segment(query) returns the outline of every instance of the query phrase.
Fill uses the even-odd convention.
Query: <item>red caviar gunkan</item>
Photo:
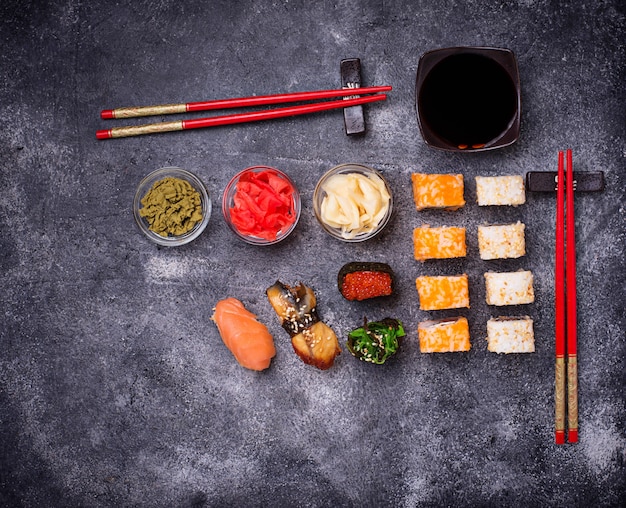
[[[341,291],[344,297],[348,300],[355,300],[360,301],[366,299],[382,296],[388,296],[392,294],[392,278],[390,274],[385,272],[369,271],[360,271],[346,274],[344,277]]]

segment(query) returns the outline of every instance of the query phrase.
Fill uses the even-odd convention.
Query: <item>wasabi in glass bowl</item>
[[[210,197],[205,186],[199,178],[189,171],[176,167],[165,167],[148,174],[140,183],[134,196],[133,211],[135,220],[139,228],[145,236],[158,245],[174,247],[186,244],[197,238],[205,229],[209,221],[212,206]]]

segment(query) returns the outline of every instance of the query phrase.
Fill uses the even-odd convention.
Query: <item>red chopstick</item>
[[[565,196],[564,179],[564,152],[559,150],[558,159],[556,217],[556,241],[555,264],[555,327],[556,349],[555,386],[555,443],[560,444],[565,444],[565,386],[565,305],[565,243],[564,200]]]
[[[567,317],[567,350],[568,360],[567,364],[568,394],[567,404],[568,408],[568,442],[573,443],[578,442],[578,407],[577,384],[577,308],[575,230],[574,201],[574,186],[572,156],[572,149],[567,149],[566,154],[566,175],[567,189],[566,212],[566,257]]]
[[[572,443],[578,442],[577,334],[576,248],[575,241],[574,184],[572,150],[568,149],[565,153],[559,150],[557,181],[555,275],[555,337],[556,341],[555,398],[555,440],[557,444],[565,444],[565,414],[567,405],[567,442]],[[567,365],[564,359],[567,355]]]
[[[274,109],[212,117],[133,126],[119,127],[103,130],[97,130],[96,135],[97,139],[108,139],[156,133],[178,131],[217,126],[266,120],[274,119],[283,117],[300,115],[342,108],[385,100],[387,96],[383,93],[355,98],[306,104]],[[355,95],[355,89],[351,89],[351,95]]]
[[[346,96],[363,95],[391,91],[392,86],[375,86],[358,88],[310,91],[248,97],[196,102],[135,107],[127,107],[101,110],[101,119],[115,119],[159,115],[211,110],[242,107],[259,106],[311,100],[324,99]]]

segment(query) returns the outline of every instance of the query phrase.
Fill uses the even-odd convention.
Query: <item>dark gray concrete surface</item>
[[[246,1],[22,2],[7,0],[0,7],[0,505],[13,507],[388,506],[620,506],[626,498],[624,259],[625,241],[625,13],[622,1],[374,1],[360,2]],[[511,147],[490,153],[458,155],[436,151],[423,144],[416,120],[414,84],[419,56],[427,50],[457,45],[494,46],[512,49],[519,60],[523,103],[521,139]],[[473,177],[555,169],[558,149],[573,148],[576,171],[605,171],[606,191],[577,199],[580,444],[554,445],[553,245],[555,197],[528,193],[526,205],[513,209],[478,209]],[[341,111],[254,124],[97,142],[95,130],[125,123],[100,121],[100,109],[338,87],[340,59],[360,57],[366,85],[393,85],[388,101],[366,107],[367,135],[346,137]],[[326,169],[343,162],[364,162],[382,171],[393,188],[396,208],[392,222],[380,237],[356,246],[327,237],[314,219],[311,201],[314,184]],[[221,216],[220,194],[234,172],[257,163],[274,166],[291,174],[303,196],[303,214],[294,235],[278,246],[263,249],[243,244],[230,233]],[[166,250],[149,243],[136,228],[130,209],[135,189],[143,175],[168,164],[193,170],[208,185],[215,211],[204,234],[189,246]],[[414,281],[419,274],[469,273],[471,289],[470,323],[473,347],[467,354],[428,355],[418,352],[417,322],[455,312],[420,312]],[[332,369],[322,372],[299,362],[263,293],[277,279],[290,284],[302,281],[316,289],[321,317],[338,333],[343,350]],[[486,351],[486,320],[503,312],[485,306],[483,271],[530,268],[535,274],[536,303],[505,313],[528,314],[535,319],[536,353],[500,357]],[[217,299],[237,296],[269,326],[278,351],[270,369],[260,374],[242,369],[223,345],[210,316]],[[409,330],[401,352],[384,366],[369,366],[353,358],[345,348],[346,333],[364,318],[399,317]],[[334,283],[340,265],[351,260],[387,261],[398,273],[398,294],[383,302],[346,303]],[[468,206],[454,213],[415,212],[410,188],[411,172],[463,172]],[[467,226],[469,251],[467,259],[419,264],[412,258],[412,229],[423,223]],[[476,229],[479,224],[520,219],[527,225],[527,256],[519,260],[488,262],[478,260]]]

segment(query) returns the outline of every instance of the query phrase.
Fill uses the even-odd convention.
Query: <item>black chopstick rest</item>
[[[557,171],[552,171],[536,172],[532,171],[526,173],[526,186],[528,191],[535,192],[556,192],[557,178]],[[601,170],[597,172],[573,172],[574,182],[574,192],[600,192],[604,190],[605,184],[604,174]]]
[[[355,58],[353,59],[343,59],[340,65],[341,83],[343,88],[360,88],[362,84],[361,68],[360,59]],[[344,108],[344,122],[346,134],[351,135],[360,134],[365,132],[365,120],[362,106],[361,105]]]

